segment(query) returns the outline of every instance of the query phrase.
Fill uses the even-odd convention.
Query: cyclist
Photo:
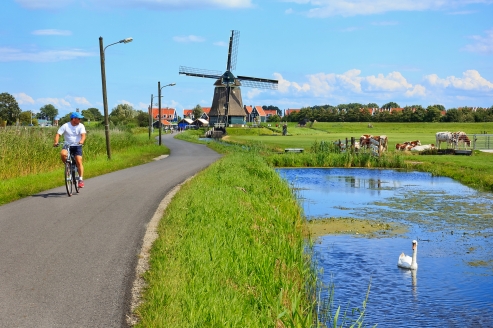
[[[70,150],[72,154],[75,154],[76,165],[79,173],[79,181],[78,185],[80,189],[84,187],[83,176],[82,149],[82,145],[84,144],[86,137],[86,130],[84,125],[80,121],[83,117],[79,112],[73,112],[70,116],[70,121],[62,125],[58,130],[55,136],[54,142],[54,146],[58,146],[59,142],[59,138],[62,134],[65,141],[71,145],[77,144],[74,146],[70,146]],[[61,156],[61,160],[65,163],[67,159],[68,153],[66,149],[62,149],[60,154]]]

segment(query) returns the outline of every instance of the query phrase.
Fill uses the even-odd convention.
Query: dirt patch
[[[324,218],[322,219],[315,219],[308,221],[307,225],[310,235],[314,239],[324,235],[335,234],[348,234],[361,235],[367,237],[375,237],[394,236],[406,233],[407,229],[405,226],[394,223],[389,223],[381,221],[370,220],[350,218]]]

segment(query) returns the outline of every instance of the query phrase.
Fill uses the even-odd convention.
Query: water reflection
[[[479,193],[450,179],[417,172],[399,172],[391,170],[344,169],[279,169],[280,174],[296,188],[306,215],[310,220],[325,217],[349,217],[385,220],[404,223],[410,227],[409,235],[398,238],[388,238],[374,239],[327,235],[320,238],[314,248],[314,259],[322,270],[321,279],[327,285],[334,281],[335,287],[334,295],[336,305],[345,306],[349,300],[352,307],[361,307],[371,277],[371,290],[367,308],[365,324],[382,327],[493,327],[493,317],[490,313],[493,308],[493,215],[493,198],[491,194]],[[397,259],[401,252],[410,253],[410,241],[419,237],[420,247],[419,270],[413,271],[397,268]],[[418,286],[418,272],[421,278]]]

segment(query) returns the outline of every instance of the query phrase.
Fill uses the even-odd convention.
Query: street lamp
[[[162,86],[161,88],[160,82],[158,82],[158,90],[159,108],[159,145],[161,145],[162,126],[162,122],[161,121],[162,117],[161,110],[161,89],[168,86],[174,86],[175,84],[176,83],[172,83]]]
[[[109,126],[108,109],[107,98],[106,87],[105,64],[105,52],[106,48],[115,44],[122,43],[127,43],[132,42],[133,38],[127,38],[111,44],[103,48],[103,38],[99,36],[100,54],[101,65],[102,85],[103,98],[104,110],[104,119],[105,129],[106,143],[107,153],[108,159],[111,159],[110,139],[109,134]]]
[[[153,98],[156,98],[152,95],[154,94],[151,94],[151,102],[150,106],[148,110],[149,118],[149,141],[151,138],[151,134],[153,130],[152,123],[153,118],[152,115],[152,109],[154,104],[153,102]]]

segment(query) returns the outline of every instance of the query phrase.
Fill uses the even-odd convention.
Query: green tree
[[[40,108],[40,115],[48,120],[49,120],[53,121],[58,114],[58,109],[55,108],[54,105],[50,104],[47,104]]]
[[[138,110],[135,119],[139,127],[144,127],[149,126],[149,119],[150,117],[148,113],[141,110]]]
[[[20,113],[19,118],[19,123],[22,125],[27,125],[31,124],[31,111],[24,111]]]
[[[20,109],[16,100],[13,96],[8,93],[0,93],[0,119],[4,121],[9,125],[15,124],[21,113],[21,109]]]
[[[382,108],[387,109],[396,108],[400,108],[400,107],[397,103],[393,102],[389,102],[389,103],[383,105]]]
[[[448,122],[459,122],[460,120],[460,115],[458,109],[454,108],[452,108],[448,110],[447,111],[444,117],[443,116],[443,121]]]
[[[113,124],[118,125],[118,124],[123,125],[133,121],[133,119],[136,115],[136,111],[131,105],[127,104],[120,104],[113,108],[109,116],[109,118]]]
[[[91,107],[85,110],[82,110],[82,115],[86,117],[92,117],[91,120],[100,121],[104,120],[103,119],[103,116],[100,111],[99,109]],[[89,111],[90,115],[88,113]]]
[[[372,108],[379,108],[378,104],[374,103],[370,103],[365,107]]]
[[[198,119],[201,118],[202,114],[203,114],[203,110],[201,106],[198,103],[194,108],[192,112],[192,114],[194,119]]]
[[[64,116],[60,118],[58,123],[59,125],[60,126],[70,121],[70,117],[71,113],[69,113]]]
[[[428,122],[439,122],[441,118],[441,111],[440,107],[435,107],[438,106],[442,106],[440,105],[434,105],[432,106],[428,106],[426,110],[425,121]]]
[[[281,117],[278,115],[272,115],[267,118],[267,122],[279,122],[281,121]]]

